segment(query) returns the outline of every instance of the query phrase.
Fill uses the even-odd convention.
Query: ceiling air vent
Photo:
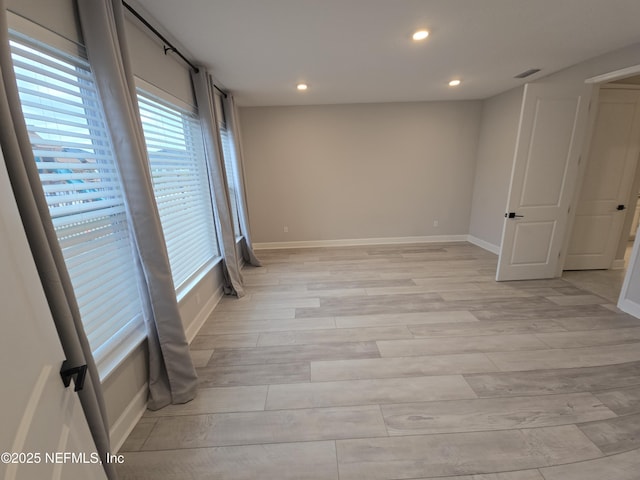
[[[540,71],[541,70],[537,68],[534,68],[527,70],[515,76],[514,78],[516,78],[520,79],[528,77]]]

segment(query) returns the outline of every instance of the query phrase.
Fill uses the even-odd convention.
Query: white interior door
[[[9,182],[4,161],[0,153],[0,304],[2,308],[2,332],[0,344],[0,390],[2,397],[2,407],[0,411],[0,452],[7,452],[11,456],[0,461],[0,477],[6,480],[19,479],[29,480],[40,479],[106,479],[101,463],[90,463],[99,460],[78,397],[73,388],[73,381],[69,388],[64,388],[59,372],[64,359],[63,353],[28,245]],[[58,452],[76,454],[76,460],[54,455]]]
[[[587,86],[544,84],[526,84],[524,93],[509,194],[496,280],[513,280],[551,278],[560,275],[558,265],[567,224],[569,207],[574,191],[578,171],[579,157],[586,124],[591,88]]]
[[[579,202],[576,207],[576,215],[564,269],[569,270],[594,269],[608,269],[612,265],[621,236],[633,184],[640,151],[640,90],[603,89],[600,92],[596,121],[592,137],[589,156]]]

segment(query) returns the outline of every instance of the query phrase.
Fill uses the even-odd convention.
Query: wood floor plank
[[[247,349],[220,349],[213,352],[210,363],[217,366],[236,365],[269,364],[299,362],[307,362],[319,360],[340,359],[375,358],[380,356],[375,342],[353,342],[349,343],[328,343],[320,345],[309,344],[305,345],[268,346]]]
[[[487,474],[458,476],[452,477],[438,477],[438,480],[545,480],[538,470],[519,470],[521,471]],[[416,480],[429,480],[424,478]]]
[[[336,442],[341,480],[362,479],[407,479],[412,478],[478,474],[523,469],[530,469],[564,463],[598,458],[603,454],[574,426],[560,426],[535,429],[415,436],[354,440],[340,440]]]
[[[347,342],[363,342],[379,340],[402,339],[413,338],[413,336],[406,326],[401,325],[399,326],[390,326],[363,328],[315,330],[309,331],[279,332],[265,333],[261,334],[258,342],[258,346],[297,345],[334,343]]]
[[[374,288],[365,288],[365,294],[369,296],[383,295],[387,295],[394,294],[392,295],[405,294],[415,294],[430,293],[439,294],[448,291],[447,287],[434,288],[421,286],[390,286]],[[457,293],[460,289],[451,285],[449,289],[454,289]],[[477,286],[475,290],[479,290]]]
[[[586,331],[579,331],[559,333],[541,333],[536,335],[536,337],[552,348],[569,348],[624,344],[629,343],[636,343],[640,342],[640,327],[633,327],[629,328],[622,328],[602,330]]]
[[[622,363],[640,361],[640,342],[622,345],[590,347],[530,351],[486,353],[501,371],[517,371],[558,368],[574,368],[617,364]]]
[[[412,334],[418,337],[468,336],[493,335],[504,335],[534,333],[553,332],[562,332],[567,330],[556,321],[550,320],[503,320],[497,321],[483,320],[485,321],[464,322],[452,324],[442,323],[444,324],[411,325],[408,327]]]
[[[418,377],[325,382],[302,384],[270,385],[267,397],[266,409],[272,410],[279,409],[291,409],[359,405],[384,404],[430,400],[473,398],[477,397],[461,376],[457,375]]]
[[[325,290],[317,290],[311,291],[307,290],[305,285],[299,285],[300,289],[293,290],[291,289],[273,290],[268,291],[258,290],[254,288],[250,288],[252,301],[257,302],[261,302],[265,300],[276,299],[299,298],[297,299],[308,298],[335,297],[348,296],[359,296],[368,294],[364,288],[337,289]]]
[[[239,299],[236,298],[224,301],[224,298],[215,309],[216,314],[222,316],[223,312],[259,312],[265,309],[272,309],[283,310],[307,307],[310,308],[316,308],[320,306],[319,298],[309,297],[302,298],[296,297],[261,299],[256,301],[250,296]]]
[[[278,331],[287,331],[335,328],[335,321],[333,317],[318,317],[307,319],[240,319],[207,323],[202,327],[201,332],[205,335],[244,334]]]
[[[338,328],[352,328],[376,326],[405,325],[415,325],[437,323],[454,323],[479,321],[476,317],[468,311],[454,311],[430,312],[405,313],[370,314],[368,315],[343,315],[335,318],[335,323]]]
[[[158,450],[272,443],[282,443],[387,436],[384,421],[377,405],[367,406],[309,409],[217,414],[160,418],[145,443],[142,450]]]
[[[546,480],[638,480],[640,469],[640,450],[635,450],[628,452],[597,459],[559,466],[542,468],[540,470]]]
[[[266,309],[256,312],[248,311],[232,312],[214,311],[205,323],[202,328],[205,328],[210,325],[216,323],[243,321],[256,320],[274,320],[291,319],[295,318],[295,308],[281,308],[279,309]]]
[[[521,352],[531,350],[545,350],[547,346],[532,334],[515,334],[513,335],[499,335],[476,337],[459,337],[425,338],[406,340],[400,340],[380,341],[376,342],[380,351],[381,356],[388,357],[430,355],[465,353],[496,352],[514,351]]]
[[[640,362],[631,362],[597,367],[554,369],[513,372],[495,373],[464,374],[464,377],[479,397],[492,397],[510,395],[538,395],[575,392],[598,391],[636,385],[640,385]]]
[[[526,299],[526,303],[501,300],[491,305],[482,305],[478,303],[462,302],[455,302],[460,306],[471,310],[476,317],[480,320],[556,320],[564,318],[587,317],[602,317],[610,315],[611,311],[606,308],[602,305],[591,305],[559,306],[554,304],[543,298],[534,297],[530,299]]]
[[[597,398],[618,415],[626,415],[640,413],[640,386],[595,393]]]
[[[443,375],[488,372],[494,372],[496,368],[486,355],[477,353],[467,354],[439,355],[407,357],[393,357],[374,359],[311,362],[311,381],[316,382],[384,378],[396,378],[435,375]]]
[[[450,400],[443,402],[427,402],[392,405],[385,405],[381,407],[389,435],[406,435],[446,433],[531,428],[587,422],[612,418],[615,414],[590,393],[574,393],[576,394],[552,395],[541,397],[515,397],[463,400]]]
[[[205,367],[208,363],[213,353],[213,350],[190,350],[190,353],[193,363],[196,368]]]
[[[609,303],[609,301],[601,297],[594,295],[587,294],[585,295],[554,296],[546,297],[546,298],[551,301],[559,305],[565,306],[584,305],[600,304]]]
[[[207,413],[230,412],[259,411],[264,409],[268,387],[265,385],[260,386],[219,387],[207,388],[199,388],[196,398],[187,403],[170,405],[155,411],[146,411],[144,418],[155,418],[159,417],[203,414]]]
[[[411,279],[399,280],[390,283],[389,281],[376,279],[375,280],[367,279],[359,280],[344,281],[336,280],[325,282],[307,282],[307,289],[311,291],[318,290],[342,289],[361,288],[368,289],[366,288],[385,287],[402,287],[415,286],[415,283]]]
[[[150,480],[222,479],[229,480],[246,480],[267,479],[290,480],[338,480],[335,445],[333,441],[304,442],[285,444],[256,445],[140,452],[127,453],[125,463],[116,466],[121,479]]]
[[[157,420],[156,418],[152,418],[142,417],[138,422],[122,445],[119,451],[122,452],[132,452],[140,450],[149,436],[156,424]]]
[[[640,448],[640,414],[633,414],[620,417],[578,425],[579,427],[588,438],[599,447],[602,452],[608,455],[625,452],[634,449]]]
[[[640,320],[626,314],[609,314],[605,316],[587,317],[579,317],[555,319],[554,321],[569,331],[581,331],[618,328],[635,327],[640,327]]]
[[[333,317],[340,316],[372,314],[426,312],[442,308],[436,304],[442,303],[441,295],[430,293],[422,294],[390,295],[339,297],[320,298],[320,308],[296,308],[295,313],[296,318]]]
[[[199,333],[194,339],[190,346],[191,350],[212,350],[218,348],[233,348],[254,347],[257,345],[259,334],[255,333],[256,334],[218,335],[208,335]]]
[[[309,382],[310,380],[310,370],[309,363],[299,362],[286,364],[248,365],[241,365],[223,366],[211,365],[197,370],[199,378],[199,384],[201,388],[208,388],[218,386],[244,386]]]
[[[525,290],[507,289],[486,290],[480,289],[477,291],[466,291],[462,292],[458,291],[448,291],[440,292],[440,296],[446,301],[458,301],[496,299],[509,298],[507,299],[518,298],[531,298],[535,296]]]

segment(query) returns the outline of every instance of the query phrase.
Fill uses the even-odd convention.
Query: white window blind
[[[174,282],[177,290],[189,280],[202,271],[219,253],[216,237],[211,193],[202,135],[198,119],[195,114],[142,90],[138,90],[138,100],[146,144],[149,157],[155,196],[164,233]]]
[[[118,169],[113,156],[109,132],[106,128],[101,105],[89,65],[85,60],[12,33],[11,48],[21,103],[42,185],[79,306],[83,324],[102,377],[139,341],[144,330],[135,264],[123,194]]]
[[[222,126],[220,130],[221,134],[221,141],[223,149],[225,172],[229,189],[232,217],[234,232],[237,238],[242,235],[239,224],[238,209],[238,177],[236,167],[237,163],[235,155],[235,150],[230,133],[226,127]]]

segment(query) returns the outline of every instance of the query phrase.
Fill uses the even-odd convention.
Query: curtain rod
[[[194,70],[195,74],[199,72],[199,69],[189,60],[170,42],[155,28],[143,17],[127,3],[123,0],[122,3],[125,8],[130,12],[146,27],[165,43],[164,50],[165,56],[169,50],[170,51],[175,53]]]
[[[217,85],[213,84],[214,88],[220,92],[221,96],[222,94],[224,98],[227,98],[227,92],[226,92],[218,87]]]

